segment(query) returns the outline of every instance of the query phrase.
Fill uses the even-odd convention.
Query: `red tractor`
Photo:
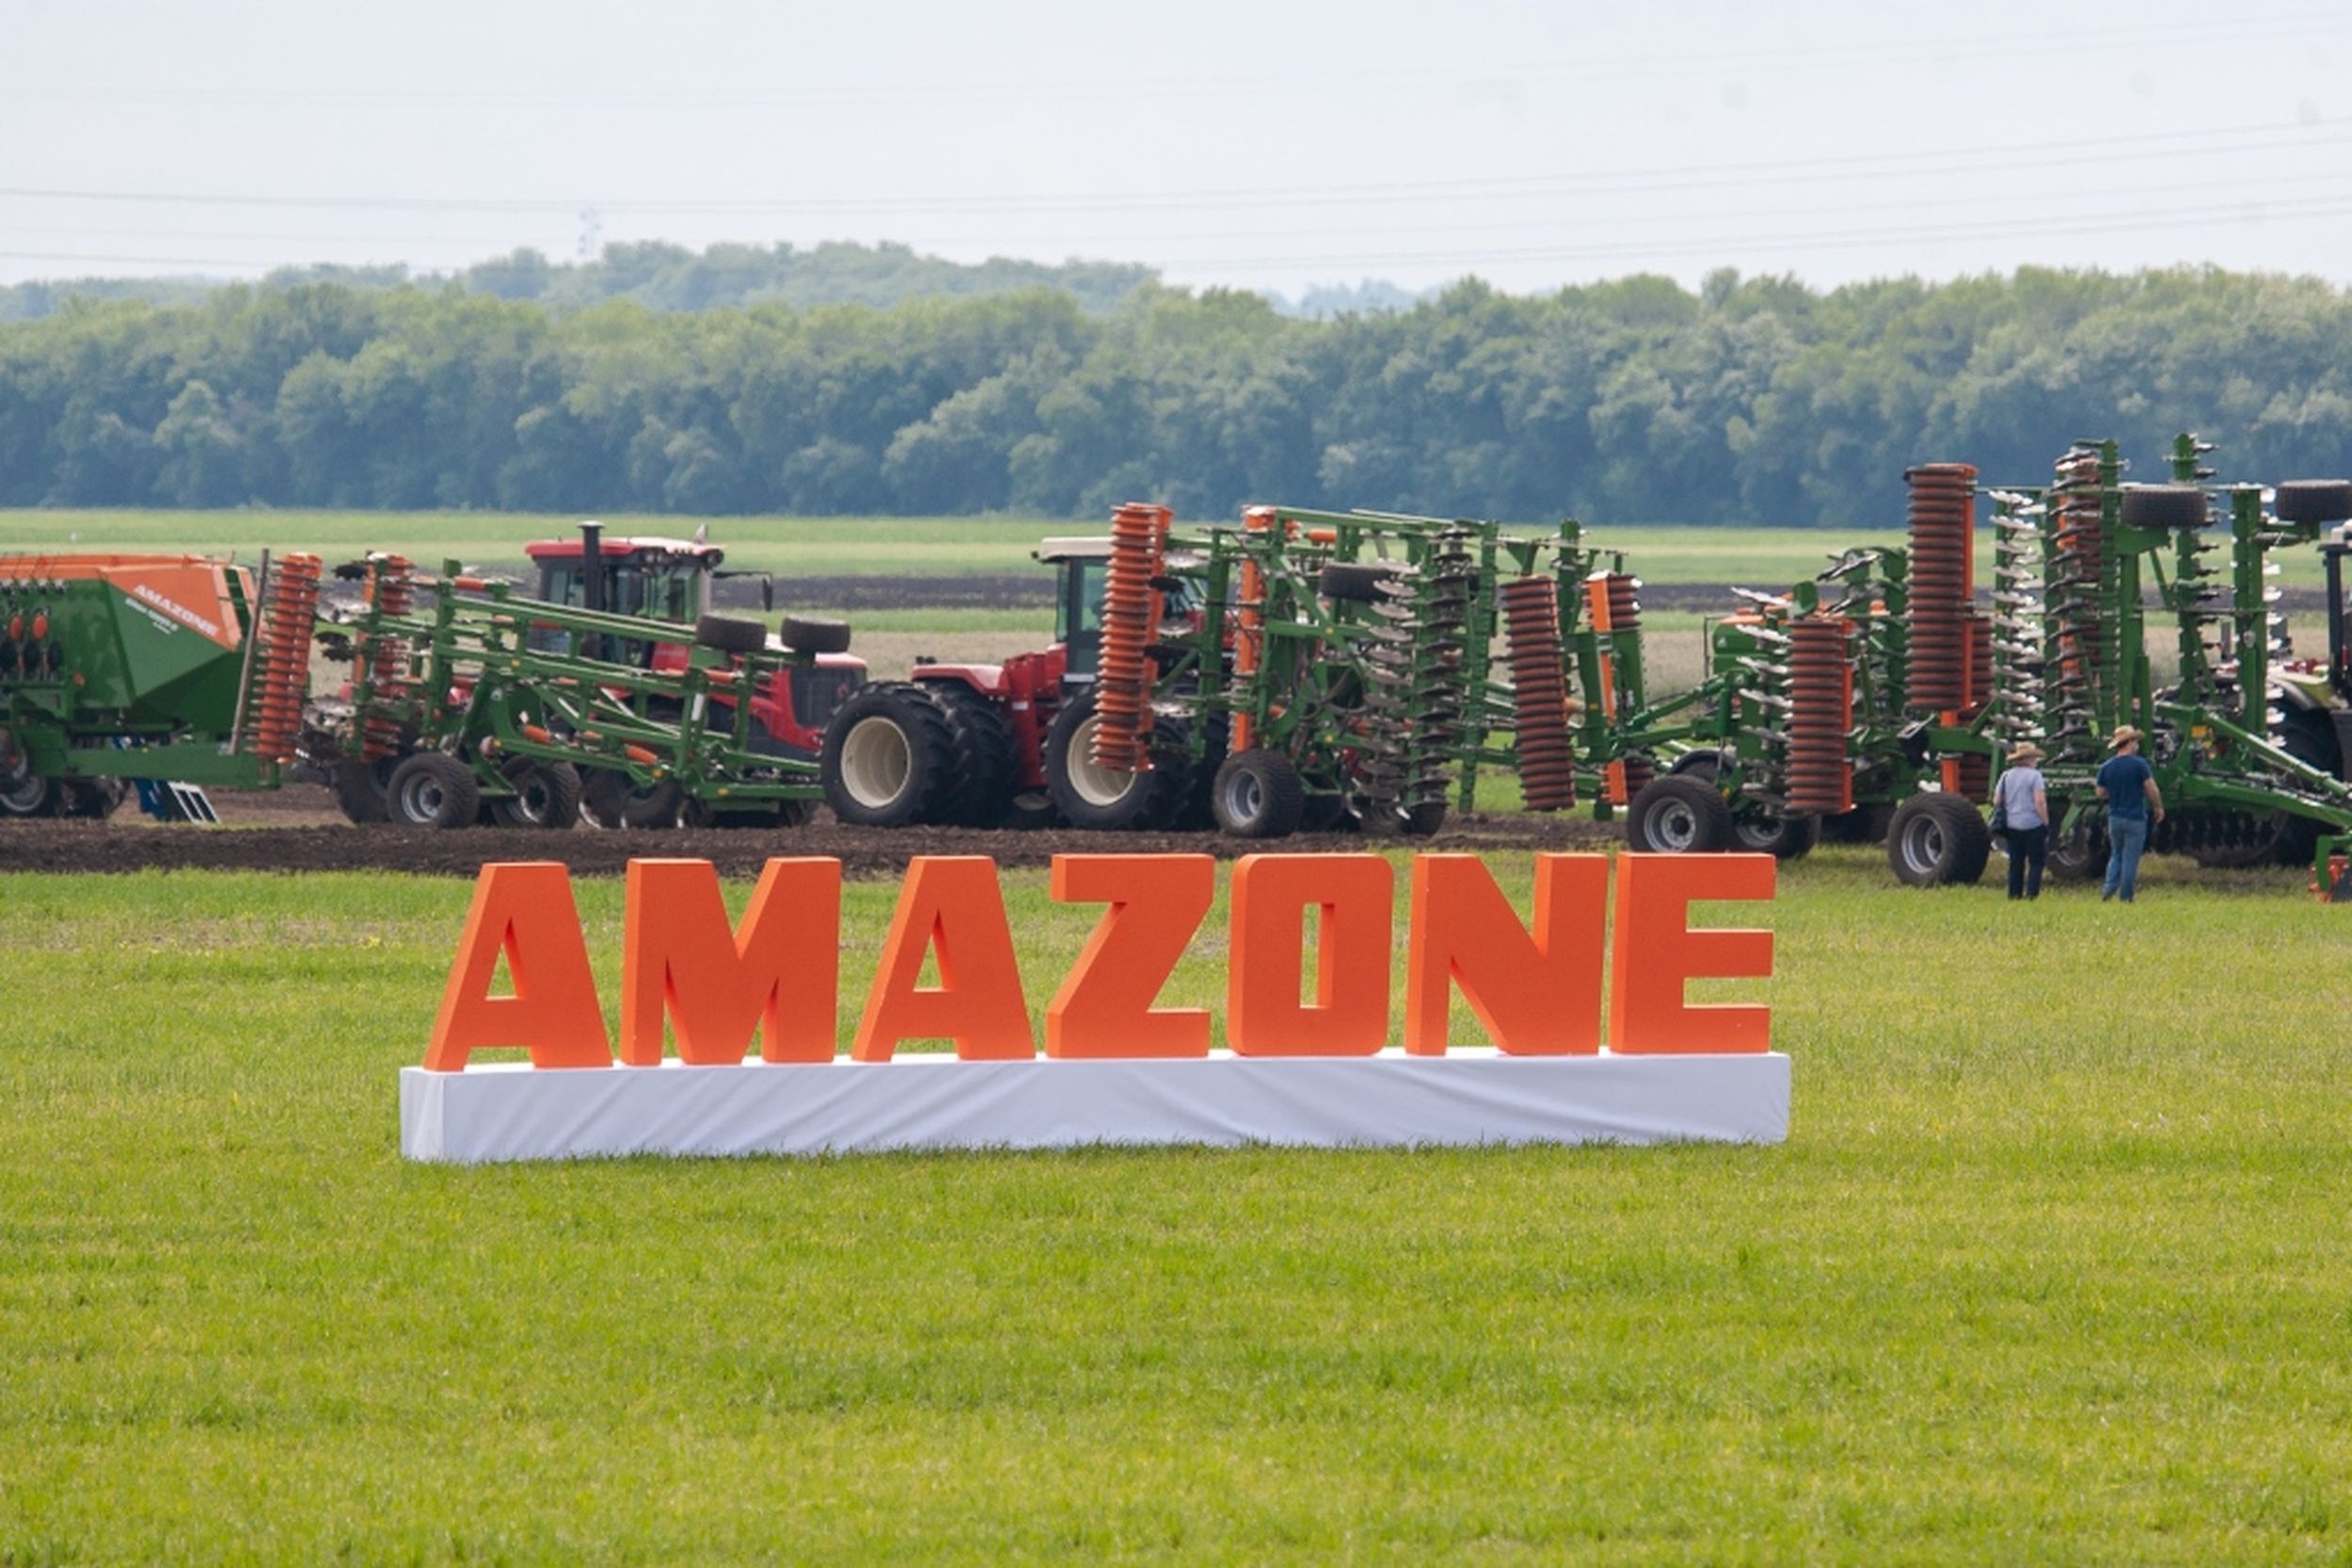
[[[936,825],[1036,827],[1060,822],[1095,829],[1206,826],[1206,780],[1188,765],[1131,772],[1098,768],[1090,759],[1094,732],[1092,684],[1101,647],[1103,589],[1110,542],[1102,536],[1045,540],[1034,557],[1057,568],[1057,635],[1052,646],[994,664],[952,664],[918,659],[909,681],[870,684],[843,702],[831,719],[821,754],[826,802],[843,822],[878,826]],[[1172,578],[1162,589],[1162,617],[1170,624],[1200,613]],[[1163,717],[1155,734],[1181,746],[1182,718]]]

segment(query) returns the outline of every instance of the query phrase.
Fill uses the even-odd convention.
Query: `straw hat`
[[[2144,732],[2129,724],[2125,724],[2116,727],[2107,743],[2108,750],[2117,750],[2128,743],[2138,741],[2144,738]]]
[[[2012,763],[2023,763],[2042,760],[2046,754],[2039,746],[2028,740],[2019,744],[2008,753],[2008,760]]]

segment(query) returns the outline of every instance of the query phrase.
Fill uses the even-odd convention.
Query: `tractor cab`
[[[583,524],[578,538],[536,541],[526,546],[526,553],[540,571],[536,597],[551,603],[634,617],[690,624],[710,610],[713,577],[724,555],[720,546],[660,536],[602,538],[600,525]]]
[[[1106,535],[1052,537],[1041,542],[1033,558],[1057,569],[1056,641],[1065,649],[1064,681],[1089,684],[1096,676],[1102,641],[1102,612],[1111,542]],[[1161,619],[1165,626],[1195,622],[1201,608],[1190,580],[1169,578],[1161,582]]]

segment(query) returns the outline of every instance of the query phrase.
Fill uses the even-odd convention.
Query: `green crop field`
[[[372,876],[0,877],[0,1563],[192,1560],[592,1562],[1425,1561],[2291,1562],[2352,1560],[2352,1064],[2338,1020],[2348,911],[2315,906],[2287,872],[2229,879],[2156,864],[2137,907],[2104,905],[2079,888],[2011,907],[1991,886],[1921,894],[1893,888],[1877,855],[1850,849],[1796,864],[1776,905],[1712,910],[1777,927],[1778,977],[1718,990],[1770,999],[1796,1075],[1793,1134],[1785,1147],[1368,1153],[1164,1151],[435,1168],[396,1156],[395,1071],[418,1060],[469,893],[463,881]],[[1033,1003],[1041,1003],[1092,919],[1008,876]],[[892,890],[865,884],[847,898],[844,977],[868,974]],[[618,949],[619,886],[580,885],[609,1006]],[[1220,912],[1170,988],[1175,1002],[1213,1000],[1222,954]]]
[[[262,547],[313,549],[336,560],[372,548],[394,548],[429,563],[451,558],[485,566],[518,562],[525,541],[570,532],[579,519],[566,515],[484,513],[405,513],[0,510],[0,552],[43,549],[237,551],[249,558]],[[707,522],[710,538],[729,548],[729,565],[795,576],[892,575],[1043,572],[1029,556],[1043,536],[1104,531],[1107,523],[1052,519],[684,517],[614,515],[604,519],[614,535],[635,532],[687,534]],[[1712,528],[1602,524],[1588,530],[1591,543],[1628,552],[1629,567],[1648,582],[1719,582],[1776,589],[1811,576],[1837,550],[1858,546],[1901,544],[1899,529],[1857,533],[1810,529]],[[2314,551],[2280,551],[2286,585],[2316,585],[2321,579]],[[1988,534],[1979,545],[1979,575],[1990,580]]]

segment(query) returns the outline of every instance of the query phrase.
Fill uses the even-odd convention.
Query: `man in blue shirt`
[[[2138,752],[2142,733],[2129,724],[2118,726],[2108,743],[2115,755],[2103,765],[2095,778],[2096,794],[2107,806],[2111,847],[2102,901],[2120,895],[2124,903],[2134,902],[2138,864],[2153,824],[2164,820],[2164,805],[2150,765]]]

